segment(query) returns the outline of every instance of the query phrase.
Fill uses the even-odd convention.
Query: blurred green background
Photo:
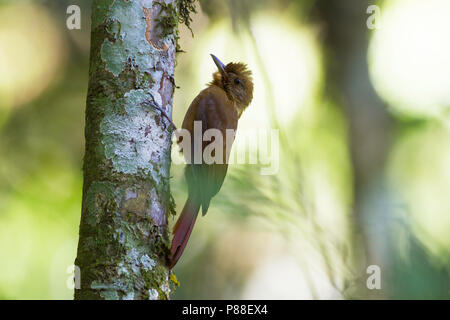
[[[210,79],[215,67],[208,55],[214,53],[225,62],[245,61],[254,73],[255,91],[253,103],[241,118],[240,129],[278,128],[280,137],[279,170],[276,175],[261,175],[259,165],[232,165],[221,192],[214,199],[207,216],[199,219],[185,253],[175,269],[181,285],[173,295],[173,299],[355,299],[450,298],[450,80],[450,26],[447,19],[450,3],[446,0],[391,0],[387,1],[339,0],[204,0],[193,18],[194,36],[182,25],[180,45],[186,52],[178,55],[173,119],[179,126],[189,103]],[[0,1],[0,299],[72,299],[71,268],[75,258],[81,209],[82,163],[84,148],[84,114],[88,75],[91,0]],[[173,165],[171,183],[178,210],[186,198],[183,166]],[[73,4],[80,5],[82,16],[81,30],[68,30],[66,8]],[[381,271],[381,290],[368,290],[366,267],[377,264]]]

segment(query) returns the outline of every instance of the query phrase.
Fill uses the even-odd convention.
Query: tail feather
[[[174,227],[173,232],[174,236],[172,241],[171,250],[171,255],[170,264],[169,268],[172,269],[175,265],[182,254],[185,248],[191,233],[197,217],[200,208],[200,204],[198,204],[194,201],[188,198],[184,207]]]

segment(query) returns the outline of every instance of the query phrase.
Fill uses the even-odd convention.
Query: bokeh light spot
[[[450,105],[450,82],[447,77],[450,73],[450,25],[448,21],[448,13],[450,9],[450,2],[446,0],[392,0],[386,2],[382,9],[382,28],[376,31],[370,45],[369,57],[371,77],[378,93],[390,104],[393,111],[401,114],[413,116],[438,116],[442,110]]]
[[[413,131],[404,135],[395,146],[389,164],[389,176],[399,194],[401,200],[405,203],[404,208],[410,217],[412,227],[419,239],[437,256],[443,258],[448,257],[448,252],[450,248],[450,200],[448,193],[450,182],[450,133],[445,127],[431,125],[422,131]]]
[[[31,101],[43,91],[54,79],[63,60],[63,48],[62,39],[54,22],[45,9],[39,6],[30,4],[24,5],[16,5],[0,6],[0,108],[8,108]]]

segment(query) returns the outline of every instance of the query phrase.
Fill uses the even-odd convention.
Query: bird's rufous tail
[[[200,208],[200,204],[198,204],[194,201],[192,199],[188,198],[182,211],[173,229],[174,236],[172,241],[171,250],[171,255],[170,264],[169,268],[172,269],[175,265],[182,254],[185,248],[191,233],[197,217]]]

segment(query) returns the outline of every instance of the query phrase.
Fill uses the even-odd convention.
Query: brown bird
[[[225,66],[216,56],[210,55],[219,70],[213,74],[213,81],[209,83],[207,88],[200,92],[190,105],[183,122],[182,128],[188,130],[191,136],[191,151],[189,156],[184,152],[187,164],[185,172],[188,188],[188,197],[184,207],[173,229],[173,237],[171,249],[170,269],[174,267],[183,252],[191,233],[199,211],[202,206],[202,216],[206,214],[211,200],[219,191],[227,174],[229,151],[234,138],[227,141],[226,129],[236,130],[239,117],[252,101],[253,93],[253,84],[250,70],[242,63],[230,63]],[[208,164],[202,158],[200,163],[194,163],[195,142],[194,131],[194,121],[201,122],[202,134],[209,129],[217,129],[222,133],[223,141],[222,151],[223,160]],[[201,142],[202,155],[205,148],[215,140],[209,142]]]

